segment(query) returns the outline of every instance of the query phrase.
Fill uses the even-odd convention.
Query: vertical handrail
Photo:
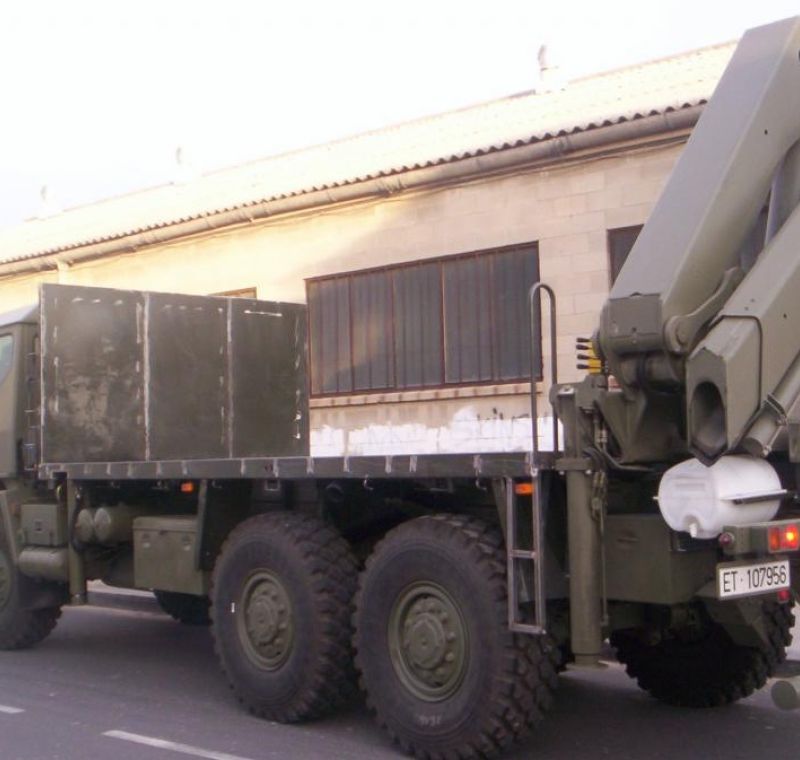
[[[506,545],[508,600],[508,624],[511,631],[516,630],[518,623],[517,617],[519,605],[519,596],[516,579],[516,566],[517,560],[515,556],[517,529],[515,502],[514,482],[512,478],[506,477],[504,481],[504,486],[506,525]]]
[[[534,567],[534,615],[535,623],[541,632],[545,632],[547,621],[546,610],[543,545],[541,501],[541,478],[534,480],[534,487],[532,495],[532,505],[531,516],[533,549],[535,554]]]
[[[550,349],[551,353],[550,370],[551,385],[557,384],[557,344],[556,321],[556,298],[553,289],[545,283],[539,282],[532,286],[529,292],[530,325],[531,333],[530,390],[531,402],[533,467],[536,467],[537,456],[539,452],[538,441],[538,406],[536,385],[537,369],[535,365],[536,343],[537,334],[541,335],[541,304],[537,310],[536,298],[540,290],[544,290],[548,295],[550,306]],[[553,451],[555,455],[559,450],[558,417],[556,408],[552,405],[553,433]],[[539,347],[543,365],[543,353],[540,340]]]
[[[531,512],[532,543],[534,608],[534,627],[522,626],[530,632],[544,633],[546,629],[546,598],[544,586],[544,568],[541,503],[541,499],[538,460],[539,449],[538,438],[538,411],[537,382],[538,368],[535,363],[537,344],[537,336],[541,339],[541,302],[537,303],[537,296],[543,289],[549,298],[550,312],[550,378],[551,386],[557,384],[557,344],[556,299],[553,289],[544,283],[539,282],[533,285],[529,292],[529,304],[531,339],[530,390],[530,399],[532,434],[532,464],[533,486]],[[558,417],[556,408],[552,406],[552,441],[554,457],[559,448]],[[540,339],[538,346],[543,370],[543,358],[542,343]]]

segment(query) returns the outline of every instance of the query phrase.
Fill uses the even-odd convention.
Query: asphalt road
[[[213,760],[258,760],[298,758],[333,760],[378,760],[401,757],[373,722],[362,704],[356,703],[333,718],[301,726],[282,726],[252,718],[236,705],[217,666],[208,629],[184,627],[161,614],[91,607],[66,610],[57,630],[35,650],[0,653],[0,760],[164,760],[197,757]],[[734,706],[715,710],[685,711],[661,705],[637,689],[616,664],[601,672],[564,675],[555,707],[535,735],[507,758],[511,760],[593,760],[607,756],[643,760],[686,758],[741,760],[797,758],[800,753],[800,712],[783,712],[773,707],[766,690]]]

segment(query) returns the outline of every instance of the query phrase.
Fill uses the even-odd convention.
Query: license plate
[[[768,562],[751,564],[722,564],[717,566],[717,584],[718,598],[731,598],[756,595],[771,592],[790,587],[790,572],[788,559]]]

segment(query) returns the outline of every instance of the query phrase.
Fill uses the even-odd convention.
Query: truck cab
[[[39,315],[38,306],[26,306],[0,315],[0,479],[6,480],[19,478],[35,464],[35,442],[33,437],[38,426],[37,420],[39,391],[37,367],[38,355]]]

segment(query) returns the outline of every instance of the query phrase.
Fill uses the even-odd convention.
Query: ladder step
[[[539,625],[529,624],[517,622],[513,622],[510,626],[510,629],[514,632],[538,635],[544,634],[546,632],[544,627]]]
[[[533,635],[543,635],[546,629],[546,600],[543,584],[542,553],[542,523],[540,497],[537,477],[532,498],[526,506],[526,516],[530,520],[531,538],[530,548],[521,548],[517,543],[519,538],[517,528],[520,515],[513,480],[507,477],[505,491],[507,580],[509,596],[508,603],[508,622],[510,631]],[[521,574],[527,581],[525,603],[533,603],[532,620],[528,619],[531,611],[527,607],[524,612],[520,605],[520,590],[517,584]],[[522,561],[530,564],[523,568]]]

